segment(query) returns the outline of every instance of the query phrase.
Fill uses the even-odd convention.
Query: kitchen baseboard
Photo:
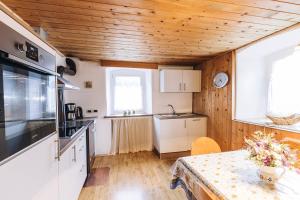
[[[189,156],[191,155],[191,151],[185,151],[177,152],[163,153],[159,153],[157,149],[155,148],[154,147],[153,151],[159,158],[163,160],[164,159],[178,159],[180,157]]]

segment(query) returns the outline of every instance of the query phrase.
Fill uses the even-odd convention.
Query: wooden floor
[[[93,168],[103,169],[103,179],[107,181],[102,181],[99,185],[95,186],[84,187],[81,192],[79,200],[178,200],[185,200],[186,198],[182,189],[178,188],[174,190],[169,189],[170,181],[172,176],[171,175],[170,167],[174,162],[174,160],[159,160],[155,154],[151,152],[140,152],[138,153],[124,154],[113,156],[97,157]]]

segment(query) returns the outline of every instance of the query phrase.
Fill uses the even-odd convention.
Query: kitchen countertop
[[[154,115],[154,117],[160,119],[160,120],[175,119],[193,118],[206,117],[207,117],[206,115],[194,113],[177,113],[178,116],[174,115],[176,116],[171,116],[172,115],[170,114],[160,114]],[[170,116],[168,116],[166,115],[170,115]]]
[[[93,122],[95,118],[83,118],[85,119],[75,120],[78,121],[85,121],[82,123],[84,123],[82,127],[75,132],[72,137],[68,138],[59,138],[59,152],[61,156],[76,140],[81,134],[83,132],[85,132],[89,125]]]
[[[113,115],[105,116],[103,117],[107,119],[114,118],[121,118],[136,117],[142,117],[153,116],[153,114],[137,114],[125,115],[121,114],[119,115]]]
[[[81,121],[94,120],[98,118],[98,116],[92,116],[90,117],[83,117],[82,119],[78,119],[75,121]]]

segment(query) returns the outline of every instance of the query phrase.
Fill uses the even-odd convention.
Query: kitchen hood
[[[61,88],[67,90],[80,90],[80,88],[76,86],[75,86],[70,82],[64,78],[60,76],[57,76],[57,82],[58,88]]]

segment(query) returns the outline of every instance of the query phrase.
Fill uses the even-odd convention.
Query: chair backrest
[[[197,138],[192,144],[191,156],[192,155],[208,154],[211,153],[217,153],[221,152],[221,149],[217,142],[216,142],[212,139],[208,137],[199,137],[201,138]]]

